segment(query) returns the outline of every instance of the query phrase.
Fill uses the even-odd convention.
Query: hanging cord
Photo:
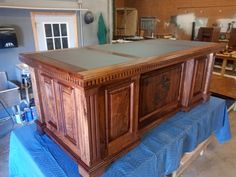
[[[1,138],[13,130],[14,126],[14,119],[5,106],[1,100],[0,99],[0,103],[5,111],[9,116],[8,118],[0,119],[0,124],[10,119],[11,119],[11,123],[12,122],[10,130],[1,136],[0,137]]]

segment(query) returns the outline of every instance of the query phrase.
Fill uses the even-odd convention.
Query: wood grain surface
[[[149,130],[180,110],[188,111],[194,106],[208,99],[210,94],[209,87],[214,60],[214,53],[224,48],[224,45],[212,43],[200,43],[185,41],[147,41],[125,45],[114,45],[92,46],[88,49],[67,49],[65,55],[59,56],[65,51],[55,51],[48,55],[50,58],[45,57],[45,52],[41,53],[22,54],[20,57],[21,61],[30,65],[33,76],[32,80],[36,97],[36,102],[39,109],[40,118],[37,122],[39,128],[45,132],[51,137],[75,159],[78,164],[79,169],[82,176],[100,176],[109,164],[126,153],[138,144],[142,135]],[[89,62],[97,59],[94,50],[96,54],[100,52],[108,60],[120,59],[125,62],[118,64],[111,64],[111,60],[106,66],[90,69],[80,67],[80,61],[84,60],[82,65],[90,65]],[[94,56],[87,61],[85,55],[77,61],[75,57],[81,57],[80,50],[87,50],[92,53],[87,56],[88,57]],[[75,60],[75,65],[70,62]],[[143,52],[136,50],[143,49]],[[123,53],[118,53],[121,51],[126,51]],[[126,61],[125,57],[130,57]],[[61,58],[53,58],[56,56]]]

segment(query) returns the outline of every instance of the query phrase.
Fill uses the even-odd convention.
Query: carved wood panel
[[[132,82],[129,82],[119,85],[114,86],[116,87],[107,88],[105,91],[105,98],[106,120],[106,126],[107,131],[106,136],[107,136],[106,140],[108,145],[108,154],[112,154],[117,152],[119,151],[133,141],[132,139],[134,131],[134,115],[133,110],[134,106],[133,102],[134,96],[133,97],[134,91],[134,83]]]
[[[173,66],[154,71],[145,74],[141,76],[140,90],[140,98],[139,105],[140,103],[139,113],[140,113],[139,117],[139,121],[142,122],[149,122],[149,123],[156,120],[162,113],[167,113],[171,110],[177,107],[178,104],[180,99],[180,90],[182,82],[182,64],[178,64],[178,65]],[[140,125],[140,129],[142,127],[141,123]]]
[[[50,125],[50,128],[57,130],[58,130],[59,126],[59,122],[58,118],[57,111],[55,96],[54,86],[53,79],[48,76],[41,74],[40,77],[40,82],[41,80],[40,87],[41,85],[42,98],[44,115],[46,115],[45,120],[46,118],[46,123]]]

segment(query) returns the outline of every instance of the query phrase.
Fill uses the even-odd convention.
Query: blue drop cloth
[[[195,149],[197,145],[201,143],[214,133],[217,139],[221,143],[225,143],[231,139],[231,135],[228,115],[225,100],[220,99],[212,96],[209,101],[196,107],[189,112],[180,112],[145,134],[138,146],[109,166],[102,177],[162,177],[171,173],[179,167],[181,158],[185,152],[190,152]],[[55,143],[45,134],[41,135],[36,129],[36,124],[28,125],[15,130],[11,133],[10,142],[9,167],[9,172],[11,177],[21,176],[22,177],[80,177],[76,163]]]

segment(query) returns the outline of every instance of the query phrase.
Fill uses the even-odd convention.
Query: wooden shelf
[[[116,8],[116,11],[129,11],[138,10],[135,8],[127,8],[123,7],[125,8]]]

